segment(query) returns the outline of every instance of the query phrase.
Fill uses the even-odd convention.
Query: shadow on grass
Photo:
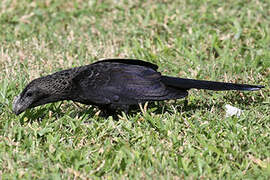
[[[62,105],[63,103],[61,102],[59,103],[54,103],[38,107],[31,109],[26,110],[22,116],[21,115],[20,121],[21,123],[28,122],[26,123],[40,122],[45,119],[51,119],[55,120],[60,119],[66,116],[73,119],[78,117],[83,119],[86,117],[93,117],[95,116],[95,112],[93,107],[89,105],[89,108],[85,107],[81,107],[79,108],[75,106],[72,105],[72,103],[68,103],[64,105]]]
[[[242,106],[242,107],[247,106],[249,106],[253,104],[261,104],[265,99],[264,97],[260,96],[255,96],[249,93],[250,94],[244,94],[243,96],[243,93],[239,92],[238,93],[230,96],[225,96],[224,98],[227,102],[231,102],[233,104],[238,104]]]

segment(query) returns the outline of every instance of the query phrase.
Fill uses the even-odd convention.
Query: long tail
[[[230,83],[218,82],[201,80],[189,79],[173,77],[166,76],[162,76],[162,82],[167,85],[170,86],[182,89],[189,89],[193,88],[197,89],[216,90],[214,91],[233,90],[252,91],[261,90],[259,89],[264,88],[264,86],[256,85],[240,84]]]

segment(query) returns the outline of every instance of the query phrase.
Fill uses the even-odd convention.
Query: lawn
[[[207,0],[203,1],[185,0],[151,0],[147,1],[131,0],[120,1],[44,0],[1,0],[0,6],[0,179],[133,179],[270,179],[270,173],[270,34],[270,2],[257,0],[243,1],[227,1]],[[142,59],[159,65],[159,71],[168,75],[190,78],[265,85],[263,90],[255,92],[220,92],[191,90],[187,99],[150,104],[146,110],[139,110],[129,114],[120,114],[118,119],[98,117],[98,108],[65,101],[41,106],[17,116],[11,111],[13,98],[21,92],[27,83],[33,79],[56,71],[91,63],[99,59],[118,57]],[[241,116],[226,117],[226,103],[244,110]]]

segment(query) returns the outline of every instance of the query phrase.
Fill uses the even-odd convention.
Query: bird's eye
[[[30,97],[34,94],[31,92],[27,92],[26,95],[28,97]]]

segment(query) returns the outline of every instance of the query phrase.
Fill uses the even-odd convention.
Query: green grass
[[[247,1],[219,1],[215,0],[197,1],[128,1],[86,1],[74,0],[70,1],[60,0],[33,1],[29,0],[2,0],[0,7],[0,179],[84,179],[89,178],[128,179],[258,179],[270,179],[270,103],[269,99],[270,69],[270,2],[253,0]],[[98,109],[86,106],[79,107],[71,102],[49,104],[28,111],[19,116],[12,114],[11,107],[14,96],[18,94],[30,80],[63,69],[91,63],[99,59],[112,57],[133,58],[141,59],[158,64],[162,73],[182,77],[265,85],[266,88],[258,92],[232,92],[190,91],[187,105],[181,100],[156,104],[149,107],[146,112],[136,112],[129,115],[121,115],[120,120],[106,119],[97,116]],[[227,104],[243,109],[244,113],[239,117],[225,117],[225,104]]]

